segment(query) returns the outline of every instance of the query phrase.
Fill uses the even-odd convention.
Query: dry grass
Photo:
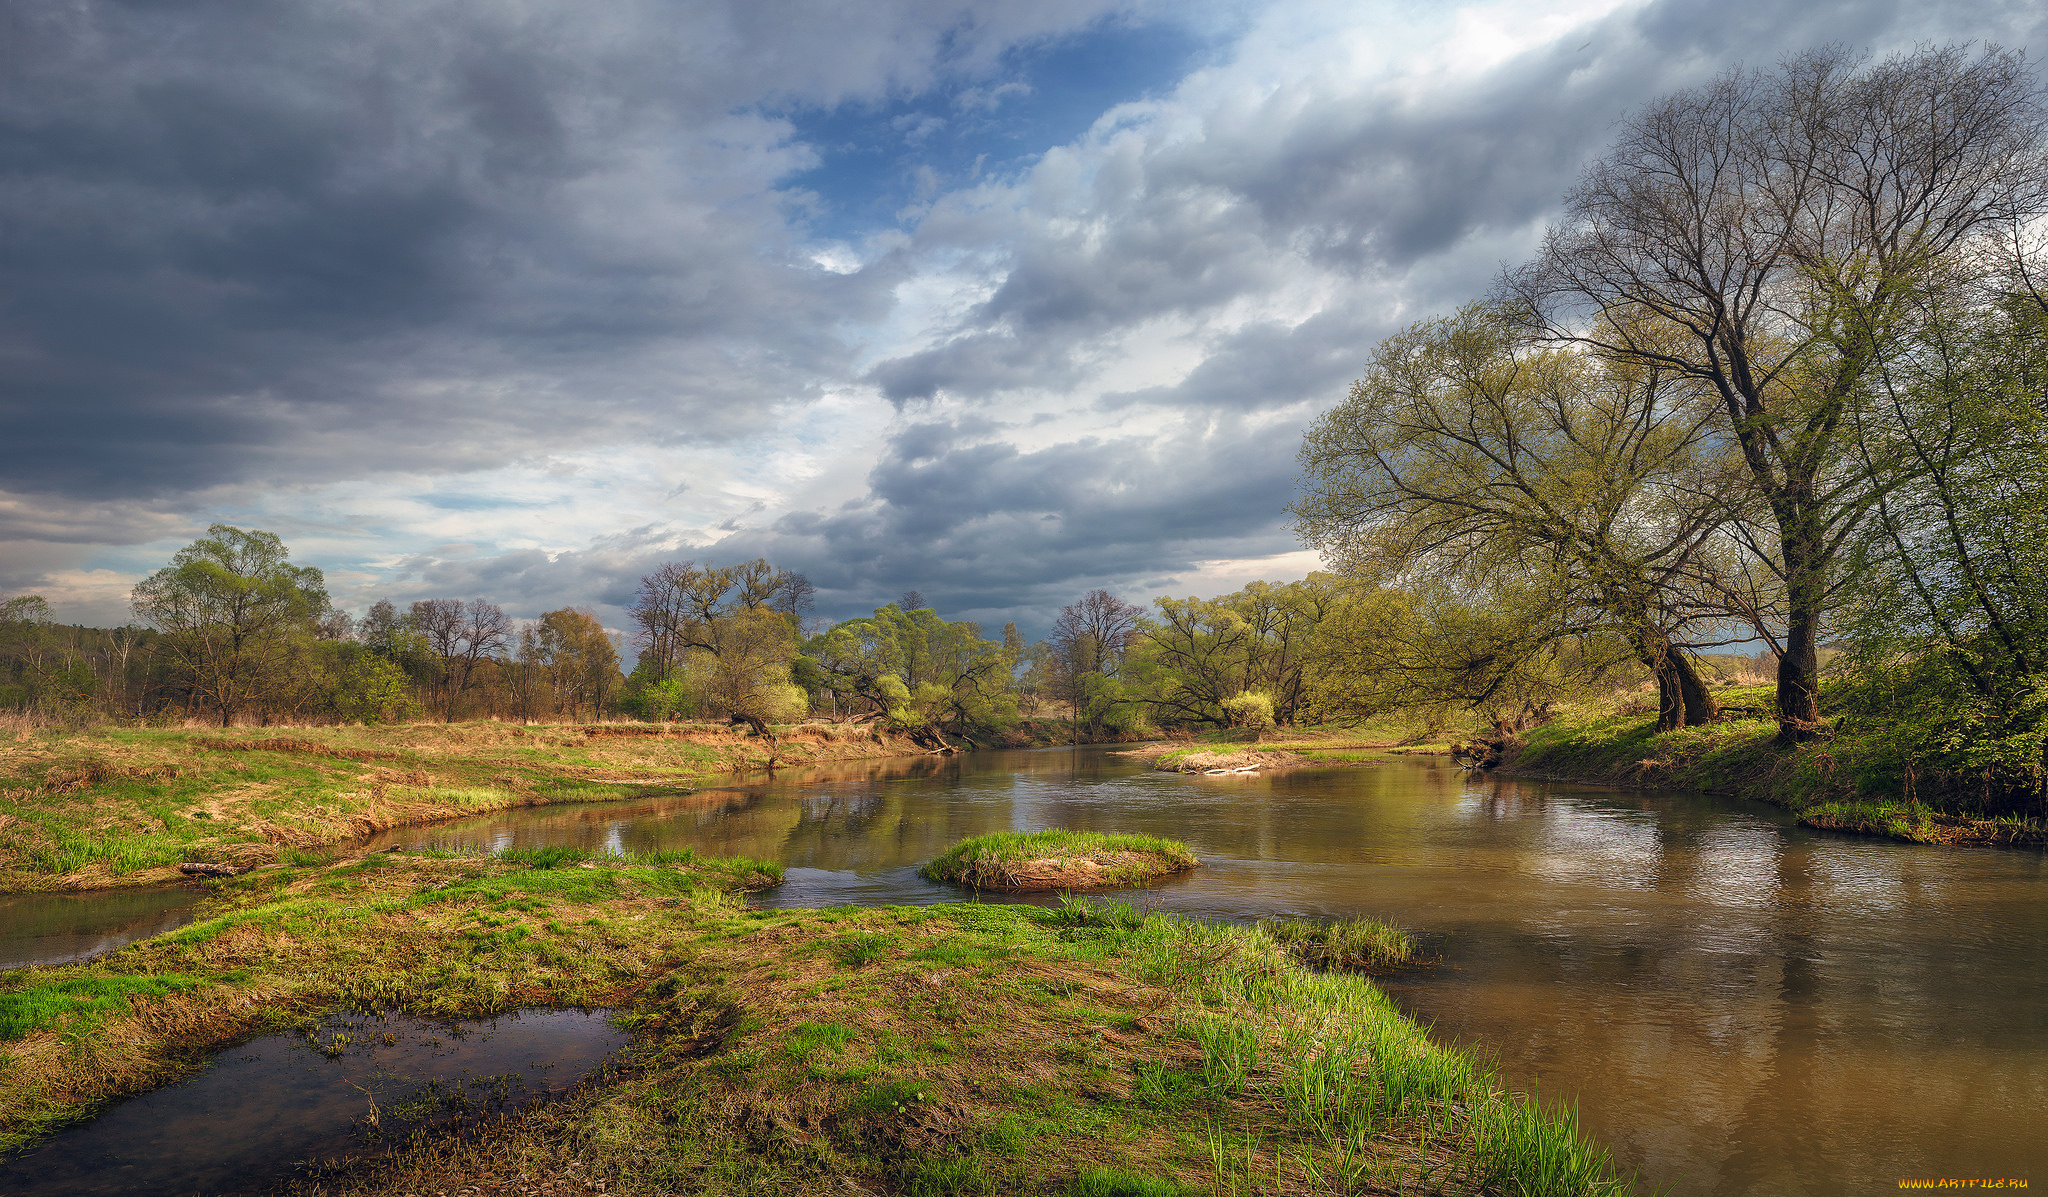
[[[0,891],[92,888],[171,881],[181,860],[261,865],[311,847],[348,841],[404,824],[552,802],[600,800],[682,789],[738,770],[925,754],[905,741],[814,729],[768,742],[714,726],[613,725],[540,727],[487,723],[390,727],[179,731],[109,727],[87,732],[42,732],[0,742]]]

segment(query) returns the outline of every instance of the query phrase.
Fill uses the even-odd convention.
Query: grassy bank
[[[1049,829],[1036,831],[994,833],[962,840],[923,866],[920,871],[928,879],[982,889],[1019,891],[1080,890],[1136,885],[1195,867],[1200,862],[1186,845],[1154,836],[1117,835]]]
[[[1569,1115],[1509,1095],[1467,1055],[1435,1045],[1366,980],[1305,968],[1265,930],[1209,926],[1107,904],[769,911],[741,909],[721,890],[766,879],[750,862],[584,863],[559,854],[523,861],[381,857],[221,882],[215,916],[88,964],[0,974],[0,1009],[22,1011],[1,1050],[0,1133],[11,1146],[115,1097],[167,1082],[235,1039],[344,1006],[452,1017],[543,1005],[609,1006],[636,1035],[627,1061],[569,1097],[459,1138],[426,1131],[405,1151],[302,1180],[302,1193],[533,1192],[541,1182],[612,1194],[847,1192],[1105,1195],[1381,1192],[1418,1189],[1543,1194],[1607,1192],[1605,1155],[1578,1136]]]
[[[1358,728],[1288,728],[1208,731],[1189,738],[1148,744],[1124,754],[1150,762],[1156,770],[1196,774],[1248,773],[1307,767],[1374,765],[1412,755],[1446,755],[1451,744],[1430,732],[1387,719]]]
[[[1761,800],[1793,810],[1803,825],[1925,843],[2048,847],[2048,821],[2011,817],[1988,817],[1965,810],[1933,808],[1901,793],[1893,778],[1872,777],[1857,764],[1879,754],[1852,738],[1837,738],[1786,748],[1776,743],[1776,722],[1754,716],[1658,734],[1654,715],[1628,715],[1601,708],[1576,708],[1529,732],[1505,753],[1502,772],[1634,787],[1682,788]],[[1720,693],[1725,704],[1768,710],[1768,687]]]
[[[206,861],[250,865],[294,860],[310,850],[399,825],[526,805],[619,798],[681,788],[736,770],[925,752],[906,741],[830,725],[801,725],[768,742],[715,727],[665,729],[650,725],[523,726],[488,722],[448,725],[212,731],[118,728],[0,740],[0,891],[91,888],[171,881],[181,861]]]

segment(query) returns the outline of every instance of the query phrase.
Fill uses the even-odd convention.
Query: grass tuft
[[[1187,1190],[1173,1182],[1113,1168],[1089,1168],[1083,1170],[1068,1192],[1069,1197],[1178,1197]]]
[[[548,870],[581,863],[591,859],[591,853],[583,849],[560,845],[532,848],[516,848],[506,849],[496,854],[497,858],[510,865],[539,870]]]
[[[1412,938],[1393,926],[1371,919],[1324,921],[1297,918],[1289,919],[1260,919],[1256,926],[1297,959],[1312,968],[1366,971],[1403,966],[1413,961],[1415,948]]]

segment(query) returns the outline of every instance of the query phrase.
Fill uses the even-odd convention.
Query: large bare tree
[[[1882,355],[1911,330],[1914,294],[1971,258],[1986,241],[2048,209],[2043,108],[2021,52],[1951,46],[1924,49],[1872,64],[1834,47],[1789,57],[1775,72],[1733,70],[1708,85],[1667,96],[1626,119],[1613,146],[1585,172],[1535,262],[1505,277],[1504,288],[1552,338],[1682,373],[1712,387],[1755,489],[1769,510],[1769,558],[1785,593],[1776,704],[1782,739],[1805,739],[1818,730],[1817,649],[1845,550],[1884,485],[1857,467],[1845,438]]]

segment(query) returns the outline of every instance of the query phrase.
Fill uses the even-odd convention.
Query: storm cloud
[[[1146,598],[1190,583],[1210,563],[1287,553],[1294,450],[1304,424],[1341,395],[1379,337],[1480,294],[1502,266],[1528,253],[1563,190],[1625,111],[1665,90],[1827,40],[1886,51],[1926,40],[2036,41],[2048,24],[2028,5],[1659,3],[1540,12],[1512,5],[1419,15],[1407,8],[986,2],[525,4],[26,2],[9,6],[0,47],[0,592],[47,592],[67,619],[121,620],[126,585],[213,519],[276,529],[356,607],[377,596],[484,595],[520,613],[589,604],[614,621],[637,576],[665,558],[766,556],[812,574],[826,615],[859,613],[915,585],[950,613],[1030,624],[1095,584]],[[1057,133],[1110,38],[1143,80]],[[851,172],[854,150],[887,167]]]

